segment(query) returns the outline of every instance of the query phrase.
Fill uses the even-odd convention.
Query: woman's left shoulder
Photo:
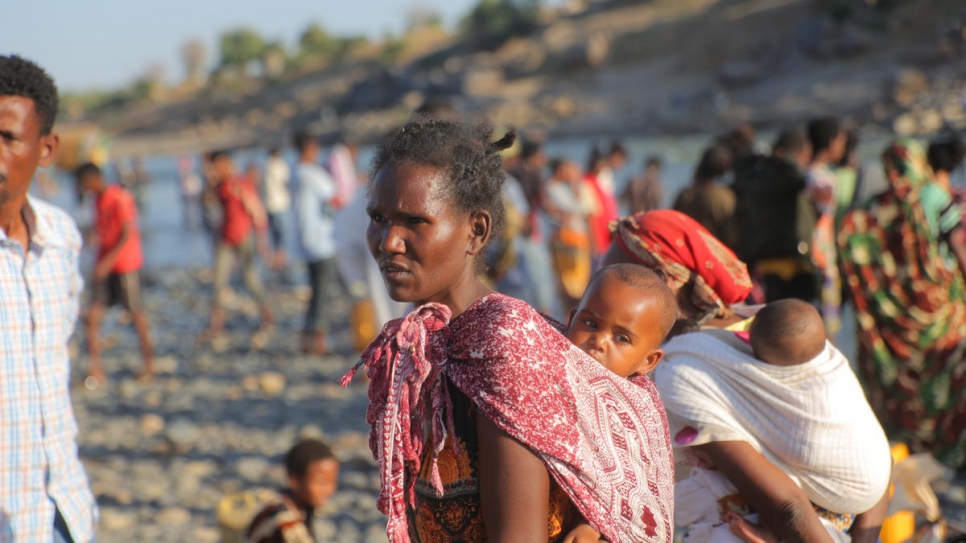
[[[546,319],[525,301],[498,293],[492,293],[481,299],[463,314],[475,321],[482,319],[494,325],[515,324],[520,324],[532,321],[545,321]]]
[[[482,349],[491,350],[502,350],[526,347],[532,348],[539,345],[556,345],[560,340],[567,341],[561,334],[563,325],[549,317],[544,316],[524,301],[501,294],[495,293],[485,297],[463,314],[451,327],[451,344],[458,344],[462,342],[472,345],[472,349],[478,352]]]

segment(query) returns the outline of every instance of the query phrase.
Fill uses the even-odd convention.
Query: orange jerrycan
[[[883,524],[880,534],[880,539],[882,543],[902,543],[911,539],[915,533],[915,514],[910,511],[900,511],[886,518]],[[909,455],[908,447],[903,443],[898,443],[891,446],[891,453],[894,465],[906,459]],[[894,485],[890,485],[889,493],[891,498],[895,491]]]

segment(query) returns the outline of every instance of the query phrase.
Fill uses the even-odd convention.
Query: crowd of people
[[[259,350],[276,330],[258,260],[284,277],[294,261],[304,260],[310,291],[299,347],[305,355],[330,353],[333,288],[343,288],[384,327],[343,380],[346,386],[363,367],[370,380],[367,419],[381,486],[378,502],[391,543],[417,541],[671,542],[677,530],[687,542],[876,542],[887,513],[892,466],[889,439],[932,454],[953,470],[966,470],[966,231],[961,200],[949,179],[963,159],[963,145],[953,137],[922,145],[900,138],[882,152],[881,182],[856,160],[857,135],[829,117],[780,133],[768,155],[756,150],[754,130],[743,126],[716,140],[700,155],[690,186],[666,202],[660,157],[648,157],[639,176],[627,175],[628,152],[620,142],[593,149],[584,169],[569,157],[548,157],[542,141],[461,119],[453,108],[435,103],[379,142],[368,176],[357,174],[354,145],[323,147],[309,132],[294,134],[295,165],[273,148],[264,167],[239,170],[231,152],[218,150],[180,164],[187,228],[196,214],[211,234],[214,272],[209,328],[200,338],[215,345],[224,334],[232,273],[238,267],[261,316],[250,346]],[[67,342],[81,309],[80,236],[68,214],[28,194],[35,170],[55,159],[57,90],[49,75],[30,61],[7,55],[0,62],[0,390],[0,541],[92,541],[98,513],[78,456],[69,392]],[[153,373],[151,332],[140,298],[141,253],[136,194],[106,182],[98,165],[84,164],[74,172],[80,194],[93,196],[98,249],[86,319],[90,387],[107,379],[100,362],[99,325],[107,308],[119,304],[128,311],[141,343],[145,380]],[[254,517],[245,537],[252,542],[313,541],[312,515],[336,490],[339,465],[326,444],[311,440],[296,444],[285,459],[288,487]],[[858,326],[857,372],[830,339],[840,329],[844,302],[854,305]],[[287,229],[288,212],[295,215],[295,232]]]

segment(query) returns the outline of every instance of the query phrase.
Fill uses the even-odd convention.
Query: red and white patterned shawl
[[[389,517],[387,532],[392,543],[408,542],[406,507],[412,501],[424,443],[439,453],[453,429],[445,377],[472,400],[477,409],[494,424],[535,452],[588,521],[611,542],[671,543],[673,535],[673,461],[664,406],[652,381],[645,377],[631,381],[617,377],[573,345],[527,303],[495,293],[480,299],[451,323],[449,308],[435,303],[419,307],[404,318],[389,322],[361,359],[371,379],[367,420],[372,426],[370,446],[379,464],[381,483],[379,509]],[[443,492],[435,464],[432,468],[437,490]],[[427,443],[423,428],[432,430]]]

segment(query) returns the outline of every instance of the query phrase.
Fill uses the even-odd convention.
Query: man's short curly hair
[[[56,117],[59,101],[57,88],[51,77],[39,66],[31,61],[15,55],[0,56],[0,96],[17,96],[29,98],[34,102],[34,108],[39,118],[41,135],[49,134],[53,127]]]
[[[485,123],[479,124],[432,118],[419,118],[390,132],[381,142],[371,164],[371,179],[386,166],[407,163],[433,167],[443,171],[448,184],[444,189],[460,211],[469,212],[484,210],[490,214],[492,223],[491,239],[498,236],[504,221],[505,212],[502,195],[502,190],[505,180],[500,152],[511,147],[517,135],[512,130],[496,141],[492,141],[493,128]]]

